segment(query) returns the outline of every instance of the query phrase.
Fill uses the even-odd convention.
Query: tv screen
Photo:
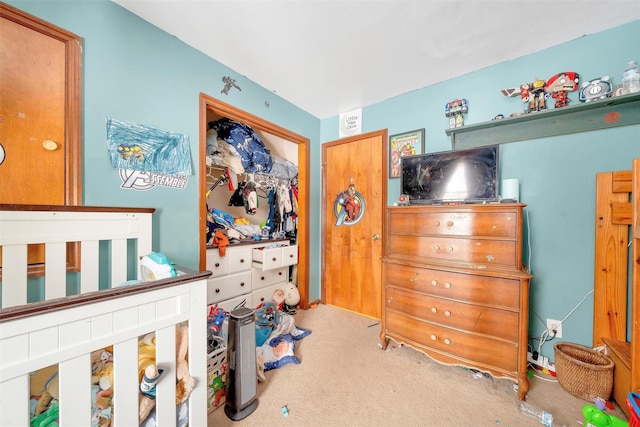
[[[410,204],[422,204],[456,202],[473,203],[494,202],[499,200],[498,191],[498,145],[493,145],[469,149],[438,152],[412,156],[403,157],[401,161],[402,175],[401,189],[403,194],[409,195]]]

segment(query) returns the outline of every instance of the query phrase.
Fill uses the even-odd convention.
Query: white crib
[[[152,220],[153,209],[124,208],[0,205],[0,227],[2,302],[0,310],[0,426],[29,426],[30,373],[53,364],[58,364],[59,388],[59,421],[61,426],[91,426],[90,352],[113,345],[113,425],[120,427],[138,425],[138,342],[141,335],[156,332],[156,365],[165,370],[163,377],[176,378],[176,325],[187,321],[189,327],[188,372],[196,381],[188,401],[189,425],[207,426],[207,397],[206,282],[209,272],[195,272],[179,268],[178,277],[124,286],[117,286],[127,281],[132,270],[139,271],[139,266],[130,263],[151,252]],[[176,426],[176,381],[162,380],[157,384],[156,417],[158,426]],[[44,244],[44,263],[34,269],[28,260],[29,244]],[[44,297],[42,301],[28,302],[28,284],[34,280],[44,281]],[[76,274],[80,293],[67,296],[68,276]],[[107,274],[111,284],[99,291],[99,280]],[[67,242],[73,242],[71,252],[78,255],[67,257]],[[28,280],[29,275],[45,277]]]

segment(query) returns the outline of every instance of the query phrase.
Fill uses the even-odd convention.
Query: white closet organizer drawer
[[[212,279],[208,279],[207,284],[207,303],[210,304],[215,303],[238,296],[243,294],[250,293],[252,289],[251,280],[252,280],[251,271],[244,272],[219,278]]]
[[[229,273],[229,259],[227,256],[223,257],[219,256],[219,251],[216,247],[215,249],[208,249],[206,252],[206,269],[212,272],[211,277],[218,277],[223,276]]]
[[[296,244],[272,248],[253,248],[253,267],[264,271],[297,264],[298,260],[298,248]]]
[[[221,308],[226,312],[229,313],[235,309],[243,306],[248,308],[253,309],[256,304],[254,304],[252,293],[246,294],[230,299],[219,302],[218,305]]]
[[[225,257],[229,257],[229,273],[234,273],[242,271],[250,270],[252,267],[252,254],[251,247],[245,246],[246,247],[227,248],[227,253]]]
[[[254,306],[257,306],[265,302],[272,302],[274,293],[277,289],[282,289],[287,282],[283,282],[278,284],[259,289],[252,293]]]
[[[252,268],[252,258],[251,247],[228,247],[224,256],[220,256],[218,248],[208,249],[206,253],[206,269],[212,272],[212,277],[218,277],[239,272],[248,270]]]
[[[261,288],[279,283],[286,283],[288,280],[288,268],[285,267],[280,269],[263,271],[255,269],[252,270],[252,285],[254,291]]]

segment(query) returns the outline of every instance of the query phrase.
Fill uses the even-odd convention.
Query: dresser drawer
[[[282,290],[285,282],[258,289],[253,292],[253,301],[255,307],[265,302],[272,302],[275,291],[279,289]]]
[[[264,271],[256,269],[252,269],[252,285],[254,290],[279,283],[286,283],[288,280],[288,267],[285,267],[274,270],[270,270]]]
[[[414,266],[409,266],[387,262],[386,267],[385,285],[402,288],[407,290],[440,297],[482,305],[518,310],[520,299],[520,280],[494,276],[488,276],[460,273],[430,268],[422,268]]]
[[[388,234],[393,235],[435,235],[458,236],[485,236],[499,238],[515,238],[519,227],[517,213],[512,211],[502,212],[477,212],[463,211],[459,212],[443,211],[406,211],[398,210],[388,217]]]
[[[252,256],[251,247],[228,247],[224,256],[220,256],[218,248],[210,249],[206,250],[206,269],[212,272],[212,277],[216,277],[248,270],[252,268]]]
[[[252,289],[251,280],[252,280],[251,271],[247,271],[226,276],[207,280],[207,303],[210,304],[215,303],[238,296],[243,294],[250,293]]]
[[[209,277],[216,277],[223,276],[229,273],[229,258],[225,256],[224,258],[219,255],[219,251],[216,247],[215,249],[208,249],[206,252],[206,269],[212,272],[212,275]]]
[[[271,248],[253,248],[253,267],[264,271],[297,264],[298,260],[298,249],[297,245],[288,245],[284,246]]]
[[[457,263],[468,267],[481,268],[499,267],[513,269],[519,268],[517,257],[516,240],[499,240],[421,236],[402,235],[390,237],[387,242],[387,251],[388,257],[436,262],[441,263]]]
[[[518,346],[514,343],[479,335],[475,335],[459,331],[418,319],[391,310],[386,312],[385,325],[385,331],[391,335],[396,336],[402,341],[402,337],[422,345],[430,350],[448,354],[459,359],[465,363],[472,363],[476,365],[493,367],[506,373],[513,375],[517,372],[518,366],[517,362]]]
[[[253,298],[251,293],[247,294],[244,294],[240,296],[219,302],[217,305],[228,313],[229,313],[235,309],[242,307],[246,307],[252,309],[254,308]]]
[[[518,330],[519,314],[516,312],[492,308],[435,297],[388,286],[385,291],[385,310],[400,312],[410,316],[422,319],[427,321],[468,331],[472,333],[494,336],[498,338],[514,342],[518,342]]]

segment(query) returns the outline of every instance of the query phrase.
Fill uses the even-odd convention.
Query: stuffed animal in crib
[[[113,382],[113,347],[109,347],[91,352],[91,364],[92,372],[91,381],[92,385],[91,390],[92,395],[91,399],[92,403],[92,416],[91,425],[94,427],[107,427],[111,425],[111,413],[113,394],[112,386]]]
[[[187,324],[178,324],[176,330],[176,406],[182,404],[189,396],[195,386],[195,380],[190,374],[188,362],[188,347],[189,333]],[[139,365],[139,380],[141,384],[144,380],[145,374],[149,368],[149,373],[153,376],[154,369],[161,373],[161,368],[156,366],[155,360],[156,338],[154,333],[149,333],[140,340],[138,349]],[[149,415],[155,407],[155,398],[152,396],[141,391],[139,394],[139,422],[142,423]]]
[[[188,326],[183,324],[176,325],[176,376],[177,382],[176,387],[176,405],[179,405],[185,401],[189,396],[195,385],[195,379],[190,374],[188,362],[189,335]]]
[[[30,379],[30,394],[35,397],[38,397],[34,413],[33,415],[37,416],[47,409],[52,399],[59,400],[59,390],[58,386],[59,382],[58,371],[58,365],[53,365],[48,367],[40,369],[31,374]]]

